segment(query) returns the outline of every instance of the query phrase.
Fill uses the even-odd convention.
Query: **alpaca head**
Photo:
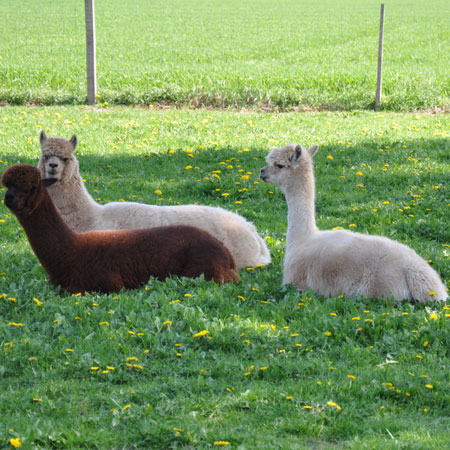
[[[63,183],[71,178],[74,174],[78,172],[78,162],[74,155],[74,151],[77,145],[77,138],[75,133],[70,140],[56,137],[47,137],[43,129],[40,134],[40,141],[42,153],[38,166],[43,179],[53,179],[54,181]]]
[[[319,146],[314,146],[308,149],[295,144],[289,144],[283,147],[273,149],[269,154],[266,159],[268,165],[262,168],[260,174],[260,178],[265,182],[277,185],[284,190],[289,186],[296,184],[312,174],[312,159]]]
[[[41,202],[43,198],[43,190],[45,190],[45,183],[41,179],[39,170],[34,166],[22,164],[18,164],[8,168],[4,173],[1,180],[3,186],[7,188],[4,199],[4,204],[15,214],[28,215],[32,213]]]

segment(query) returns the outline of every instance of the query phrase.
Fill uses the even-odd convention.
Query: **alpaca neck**
[[[48,187],[48,191],[56,207],[65,221],[70,225],[70,228],[76,231],[84,231],[95,228],[95,224],[96,218],[101,214],[102,206],[95,202],[89,194],[79,173],[77,172],[67,180]]]
[[[293,242],[297,242],[305,240],[318,230],[315,221],[315,195],[314,182],[310,184],[297,186],[292,186],[286,189],[286,199],[288,207],[288,218],[287,243]]]
[[[76,234],[72,232],[62,219],[59,213],[51,200],[49,195],[44,188],[41,193],[43,197],[41,202],[35,210],[29,215],[17,215],[19,221],[23,227],[33,250],[43,267],[51,276],[63,273],[67,270],[67,264],[70,264],[70,260],[75,251]]]
[[[92,210],[102,207],[94,201],[88,192],[79,173],[75,173],[68,181],[61,183],[61,186],[55,185],[49,187],[48,190],[56,206],[64,215],[66,211],[70,212],[81,209],[87,214],[89,215]],[[66,193],[66,195],[60,195],[61,191]],[[68,197],[70,194],[70,202],[68,202]]]

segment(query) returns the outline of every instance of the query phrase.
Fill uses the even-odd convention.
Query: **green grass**
[[[375,98],[380,6],[380,1],[322,0],[313,2],[305,0],[288,0],[281,2],[262,0],[212,2],[205,0],[190,1],[172,0],[122,2],[117,0],[96,3],[97,63],[99,101],[117,104],[147,104],[156,103],[213,107],[253,105],[257,108],[372,109]],[[21,0],[19,5],[14,0],[3,0],[0,5],[0,13],[4,20],[0,33],[0,102],[15,104],[82,104],[86,102],[86,74],[84,6],[79,1]],[[386,0],[383,94],[382,110],[409,111],[437,108],[449,109],[450,104],[450,3],[446,0],[436,0],[424,6],[421,0]]]
[[[229,448],[274,448],[435,449],[449,447],[450,403],[450,309],[446,304],[415,305],[360,298],[323,298],[311,292],[300,293],[281,284],[287,208],[282,193],[257,179],[269,149],[290,142],[321,145],[316,157],[317,199],[317,223],[323,229],[340,226],[364,233],[379,233],[408,244],[432,263],[448,286],[450,282],[449,216],[450,116],[366,112],[264,114],[253,112],[201,111],[71,107],[28,108],[10,107],[2,109],[0,172],[16,162],[36,164],[40,153],[37,134],[42,127],[48,135],[79,136],[78,157],[87,188],[101,202],[123,199],[159,204],[197,203],[214,205],[237,211],[254,223],[270,247],[274,262],[267,267],[240,271],[241,282],[218,287],[203,280],[152,280],[141,289],[109,295],[68,296],[49,284],[14,216],[0,206],[0,448],[11,448],[10,440],[19,437],[23,448],[216,448],[218,441],[230,442]],[[201,338],[193,336],[204,329],[210,332]]]

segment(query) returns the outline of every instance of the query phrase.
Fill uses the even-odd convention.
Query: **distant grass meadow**
[[[132,2],[112,1],[96,1],[97,65],[99,102],[113,104],[161,104],[220,107],[252,107],[268,109],[373,109],[375,97],[380,6],[380,0],[317,0],[289,0],[277,2],[269,0],[227,1],[191,0],[137,0]],[[86,102],[84,1],[72,0],[57,2],[50,0],[2,0],[0,7],[2,26],[0,30],[0,102],[12,104],[82,104]],[[383,94],[382,110],[411,111],[437,108],[448,110],[450,103],[450,3],[446,0],[386,0]]]
[[[379,233],[411,245],[437,269],[445,283],[450,284],[449,180],[450,166],[450,115],[357,112],[269,113],[112,107],[51,107],[7,107],[0,109],[0,173],[16,162],[36,164],[40,153],[37,133],[43,128],[48,134],[69,137],[76,132],[80,143],[77,153],[87,188],[99,202],[123,199],[165,205],[199,202],[236,211],[253,221],[270,248],[274,263],[266,267],[240,270],[241,282],[218,287],[203,280],[173,279],[162,282],[152,280],[143,288],[110,295],[69,296],[49,285],[15,217],[1,204],[0,210],[0,448],[202,448],[266,448],[441,449],[450,447],[450,308],[448,304],[413,305],[365,298],[323,298],[311,292],[298,293],[290,286],[281,287],[287,209],[283,196],[276,188],[257,179],[269,149],[290,142],[321,145],[316,160],[318,226],[322,229],[340,227],[365,233]]]

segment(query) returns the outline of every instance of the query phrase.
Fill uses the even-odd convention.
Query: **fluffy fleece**
[[[208,232],[218,239],[231,251],[239,268],[268,264],[271,260],[269,251],[264,241],[258,234],[254,225],[241,216],[221,208],[198,205],[159,206],[130,202],[113,202],[101,205],[94,201],[86,189],[80,175],[78,161],[74,154],[77,143],[76,134],[70,140],[54,137],[48,137],[41,130],[40,139],[42,154],[38,164],[42,178],[53,178],[57,181],[49,188],[50,195],[66,223],[75,231],[81,232],[91,230],[114,229],[136,229],[170,225],[188,225],[198,227]]]
[[[49,181],[41,180],[40,172],[36,167],[28,165],[16,165],[7,169],[2,177],[2,183],[7,189],[4,200],[5,205],[15,214],[23,227],[34,252],[49,276],[50,282],[61,287],[71,293],[90,291],[111,292],[138,287],[147,282],[151,275],[161,280],[171,275],[190,277],[198,277],[203,274],[206,280],[213,279],[216,283],[236,281],[238,277],[235,262],[231,254],[223,244],[208,233],[197,228],[186,226],[172,226],[138,230],[107,230],[78,233],[73,231],[66,225],[51,199],[45,186]]]
[[[343,230],[318,231],[315,221],[315,184],[312,159],[317,150],[317,146],[306,149],[294,143],[271,151],[267,158],[268,165],[261,169],[260,177],[263,181],[277,185],[285,192],[288,208],[288,224],[283,283],[295,285],[299,290],[309,288],[326,297],[341,294],[349,296],[359,295],[377,298],[387,298],[423,302],[434,300],[444,300],[448,297],[445,287],[436,271],[423,259],[407,246],[384,237],[359,234]]]

